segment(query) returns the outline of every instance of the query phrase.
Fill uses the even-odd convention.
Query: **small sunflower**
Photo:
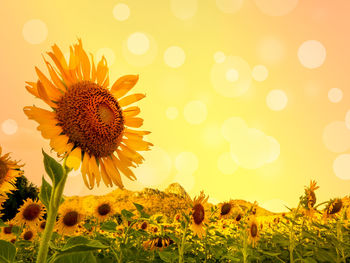
[[[46,220],[41,220],[41,222],[39,222],[38,232],[41,232],[45,230],[46,224]]]
[[[23,173],[24,172],[19,169],[24,165],[19,165],[17,161],[12,161],[9,156],[9,153],[5,154],[2,157],[2,148],[0,145],[0,196],[2,196],[6,198],[6,193],[9,193],[17,188],[15,186],[16,178],[22,175]]]
[[[24,240],[28,241],[32,241],[34,240],[36,236],[36,232],[31,229],[25,228],[22,233],[21,238]]]
[[[100,221],[104,221],[112,216],[116,213],[113,203],[109,198],[103,197],[98,200],[96,204],[94,204],[93,216],[97,218],[99,222]]]
[[[147,229],[148,225],[147,221],[143,221],[145,222],[142,222],[141,226],[140,224],[140,229],[145,230]]]
[[[1,239],[5,240],[10,241],[14,239],[16,239],[16,237],[12,230],[13,230],[13,226],[15,225],[12,224],[8,224],[8,226],[3,226],[5,227],[0,228],[0,239]]]
[[[174,242],[171,238],[167,237],[163,237],[159,236],[160,237],[154,237],[144,242],[143,243],[143,247],[146,249],[154,250],[158,250],[160,251],[165,248],[174,243]]]
[[[229,218],[233,215],[234,211],[234,205],[232,200],[229,200],[231,201],[220,203],[219,205],[219,209],[220,217],[225,219]]]
[[[23,205],[19,208],[18,212],[12,221],[16,225],[25,225],[30,228],[33,229],[37,227],[39,223],[42,219],[45,212],[45,208],[43,204],[39,200],[35,201],[33,201],[33,200],[29,198],[25,200]]]
[[[56,224],[56,228],[58,232],[62,235],[73,235],[78,229],[79,224],[80,224],[84,217],[83,213],[81,212],[79,208],[78,201],[69,201],[71,202],[63,203],[63,204],[59,209],[59,218]]]
[[[70,58],[68,63],[57,45],[52,45],[52,52],[48,52],[55,66],[44,60],[50,76],[50,80],[39,69],[35,68],[38,78],[37,82],[27,82],[26,89],[33,95],[42,100],[51,107],[51,111],[33,106],[24,107],[24,111],[27,116],[39,123],[38,129],[44,138],[50,140],[50,146],[62,157],[67,158],[66,165],[76,170],[80,168],[85,185],[90,189],[100,184],[101,178],[107,187],[115,185],[123,188],[120,172],[130,179],[135,181],[136,177],[130,168],[142,163],[144,159],[138,152],[149,150],[152,144],[143,140],[143,136],[151,132],[134,129],[142,126],[144,120],[136,116],[140,113],[140,108],[136,106],[128,106],[146,97],[139,93],[125,96],[134,86],[138,80],[138,75],[127,75],[121,77],[109,88],[109,70],[104,56],[95,67],[93,55],[90,60],[82,45],[80,38],[78,43],[70,47]]]
[[[315,189],[316,191],[319,187],[316,182],[316,181],[311,180],[310,182],[310,186],[305,189],[305,192],[307,196],[307,206],[309,209],[313,208],[316,203],[317,198],[316,200]]]
[[[255,246],[259,238],[260,234],[259,230],[258,223],[255,216],[254,216],[250,218],[249,223],[247,230],[248,234],[248,238],[249,242],[252,246],[252,247],[256,247]]]
[[[341,199],[339,198],[335,199],[330,200],[328,204],[325,209],[323,217],[325,219],[331,218],[335,218],[338,212],[342,209],[343,205],[343,203]]]
[[[206,197],[202,191],[199,196],[195,198],[194,199],[192,203],[192,221],[191,228],[195,235],[198,235],[200,238],[205,234],[204,225],[207,221],[204,205],[205,205],[209,197],[210,196]]]

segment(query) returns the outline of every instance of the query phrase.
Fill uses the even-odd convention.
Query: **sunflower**
[[[12,241],[10,240],[16,239],[16,237],[12,230],[13,230],[14,225],[12,224],[8,224],[8,226],[3,226],[5,227],[0,228],[0,241],[1,239],[3,240]]]
[[[259,238],[260,234],[259,230],[258,223],[255,216],[252,216],[249,221],[247,230],[248,234],[249,245],[250,244],[253,246],[251,247],[255,247],[256,244]]]
[[[323,216],[324,219],[333,218],[335,218],[338,212],[342,209],[343,205],[342,199],[338,198],[336,199],[334,199],[330,200],[328,204],[325,209]]]
[[[38,232],[43,232],[45,230],[46,224],[46,220],[41,220],[39,223]]]
[[[104,221],[114,215],[116,212],[114,208],[112,200],[106,197],[101,197],[94,205],[93,212],[93,216],[97,218],[99,222],[100,221]]]
[[[12,221],[16,225],[24,225],[24,224],[32,229],[36,228],[42,219],[45,212],[45,208],[43,204],[39,200],[35,201],[33,201],[33,200],[29,198],[24,201],[23,205],[19,208],[18,212]]]
[[[134,86],[138,80],[138,75],[127,75],[121,77],[109,88],[109,76],[107,62],[104,56],[95,67],[93,55],[90,59],[83,48],[81,39],[78,43],[70,47],[70,58],[68,63],[57,45],[52,45],[52,52],[47,52],[53,61],[54,66],[44,59],[51,79],[47,78],[39,69],[35,68],[38,78],[37,82],[27,82],[27,90],[36,97],[41,99],[53,109],[48,110],[32,106],[25,107],[24,111],[27,116],[39,123],[38,129],[43,137],[50,140],[50,145],[60,157],[66,158],[66,165],[76,170],[80,168],[85,185],[91,190],[96,183],[98,187],[102,178],[106,186],[116,186],[123,188],[120,172],[130,179],[135,181],[136,177],[130,168],[142,163],[144,159],[137,151],[149,150],[152,144],[143,140],[143,136],[151,132],[132,129],[142,127],[143,119],[136,117],[140,112],[140,108],[136,106],[128,106],[146,97],[139,93],[125,96]]]
[[[6,198],[6,193],[9,193],[17,188],[15,186],[16,178],[22,175],[23,173],[24,172],[19,169],[24,165],[19,165],[17,161],[14,161],[10,160],[9,153],[5,154],[1,156],[2,152],[2,148],[0,145],[0,198]]]
[[[58,233],[66,235],[73,235],[78,229],[79,224],[80,224],[84,217],[83,213],[80,211],[79,206],[79,201],[69,201],[71,202],[66,202],[61,205],[59,209],[59,218],[56,224],[56,228]]]
[[[143,241],[143,245],[144,249],[157,250],[161,251],[162,250],[170,245],[174,243],[174,242],[171,238],[164,236],[165,237],[157,236],[159,237],[154,237],[144,242]]]
[[[231,201],[220,203],[219,206],[220,218],[224,218],[225,219],[229,218],[233,215],[234,211],[234,205],[232,200],[229,200]]]
[[[194,198],[193,202],[192,203],[192,221],[191,228],[195,235],[198,235],[200,238],[205,234],[204,225],[207,221],[207,217],[206,219],[204,204],[205,205],[209,197],[205,197],[203,190],[198,197]]]
[[[36,232],[31,229],[27,228],[25,228],[22,233],[21,238],[24,240],[28,241],[32,241],[34,240],[36,236]]]

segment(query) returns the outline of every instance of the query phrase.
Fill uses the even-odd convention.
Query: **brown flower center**
[[[43,221],[42,223],[41,221],[40,228],[44,230],[46,225],[46,221]]]
[[[11,225],[7,227],[4,227],[3,230],[4,234],[11,234],[12,232],[12,227],[14,226]]]
[[[254,223],[253,222],[250,228],[250,232],[252,237],[255,238],[256,237],[258,232],[258,228],[256,224]]]
[[[230,210],[231,212],[232,205],[229,203],[224,203],[221,208],[221,216],[223,216],[229,214]]]
[[[104,216],[110,213],[111,212],[111,208],[109,204],[106,203],[101,205],[98,208],[98,214],[102,216]]]
[[[23,236],[23,239],[26,240],[31,240],[33,236],[33,232],[29,230],[30,231],[26,231]]]
[[[66,213],[63,218],[63,224],[66,226],[71,227],[77,224],[78,222],[78,212],[74,211],[69,211],[71,212]]]
[[[238,214],[236,218],[236,220],[237,222],[241,220],[242,217],[241,214]]]
[[[205,215],[205,213],[203,205],[199,204],[196,204],[193,208],[193,212],[194,210],[192,217],[193,215],[193,219],[195,223],[196,224],[198,225],[202,223],[204,219]]]
[[[23,212],[23,218],[28,221],[32,221],[38,218],[40,214],[41,210],[41,206],[35,203],[33,203],[26,206]]]
[[[9,170],[9,169],[5,162],[1,160],[0,161],[0,186],[3,183]]]
[[[84,81],[71,86],[62,98],[57,103],[58,107],[56,111],[58,121],[64,132],[69,138],[69,142],[73,142],[75,146],[80,147],[85,152],[96,157],[105,157],[113,153],[119,145],[120,137],[124,128],[124,121],[121,109],[117,101],[107,89],[103,88],[96,84],[88,81]]]
[[[147,227],[147,222],[143,222],[141,226],[141,229],[145,230]]]
[[[316,201],[316,196],[314,191],[310,191],[308,197],[308,207],[311,208],[315,205]]]

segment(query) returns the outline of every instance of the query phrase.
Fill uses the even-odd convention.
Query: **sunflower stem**
[[[181,242],[179,248],[179,263],[183,263],[184,261],[184,248],[186,237],[188,226],[188,221],[186,220],[185,228],[183,234]]]
[[[70,170],[66,167],[65,163],[66,159],[65,158],[63,168],[64,166],[62,179],[56,184],[53,184],[47,216],[46,224],[45,227],[40,244],[37,258],[36,263],[46,263],[49,246],[49,243],[51,239],[58,211],[61,201],[64,189],[68,174]]]

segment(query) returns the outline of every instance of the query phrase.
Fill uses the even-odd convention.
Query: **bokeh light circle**
[[[184,108],[184,116],[186,121],[191,124],[199,124],[206,120],[207,116],[207,109],[206,104],[201,101],[195,100],[197,101],[192,101],[186,104],[186,105]]]
[[[219,170],[225,175],[232,175],[236,171],[238,167],[237,163],[233,160],[231,154],[228,152],[221,154],[218,158],[217,165]]]
[[[326,58],[326,50],[324,46],[319,41],[313,40],[310,40],[303,42],[300,46],[298,50],[298,58],[301,64],[305,67],[311,69],[317,68],[321,66],[324,62]]]
[[[129,35],[127,39],[123,41],[122,48],[122,52],[124,57],[128,63],[134,66],[142,67],[150,65],[156,57],[158,49],[157,43],[152,36],[144,32],[137,32]]]
[[[115,5],[113,9],[113,15],[116,20],[120,21],[124,21],[128,19],[130,15],[130,11],[129,6],[123,3],[119,3]]]
[[[252,71],[252,75],[254,79],[254,80],[259,81],[263,81],[267,79],[268,75],[268,69],[263,65],[257,65],[253,67]]]
[[[346,127],[350,130],[350,110],[348,110],[345,117],[345,123]]]
[[[226,55],[221,51],[217,51],[214,55],[214,61],[217,63],[223,63],[225,61],[226,57]]]
[[[164,53],[164,60],[167,66],[174,68],[177,68],[184,64],[186,56],[184,50],[181,48],[177,46],[172,46],[168,48],[167,48],[165,52]]]
[[[173,120],[177,118],[179,113],[178,109],[175,107],[168,107],[166,111],[166,115],[168,119]]]
[[[149,187],[160,186],[163,182],[169,178],[172,166],[172,161],[169,155],[166,151],[159,147],[153,147],[151,151],[147,151],[142,154],[145,159],[145,162],[134,170],[137,177],[137,181],[144,186]]]
[[[176,168],[178,172],[185,174],[191,174],[195,172],[198,168],[198,159],[196,155],[194,153],[190,152],[180,152],[182,153],[178,154],[175,160],[175,168]]]
[[[148,38],[145,34],[140,32],[137,32],[132,34],[128,37],[127,44],[129,51],[134,54],[139,55],[145,54],[148,50],[150,45],[150,42]]]
[[[285,54],[285,46],[283,42],[277,37],[273,36],[267,36],[262,39],[258,44],[257,48],[257,52],[259,56],[262,60],[263,61],[268,64],[276,64],[280,62],[283,58]]]
[[[239,78],[239,74],[237,70],[233,68],[229,69],[226,72],[226,79],[231,82],[236,82]]]
[[[16,133],[18,129],[18,125],[16,121],[12,119],[8,119],[8,120],[3,121],[2,125],[2,129],[4,133],[8,135],[12,135]]]
[[[225,140],[229,141],[227,142],[231,142],[233,141],[237,138],[244,136],[248,128],[246,122],[242,119],[239,117],[232,117],[224,121],[223,126],[222,124],[221,132]]]
[[[223,137],[221,134],[221,129],[220,125],[213,123],[206,125],[202,130],[201,134],[201,138],[204,144],[209,147],[212,148],[217,148],[221,146],[223,142],[224,142]]]
[[[113,50],[109,48],[100,48],[96,53],[96,61],[100,61],[103,55],[106,58],[108,66],[112,66],[114,64],[115,58],[115,54]]]
[[[247,62],[240,57],[234,56],[228,56],[223,63],[215,63],[211,70],[211,81],[214,88],[217,92],[223,96],[231,98],[240,96],[247,92],[250,87],[252,79],[250,66]],[[226,78],[229,71],[229,79]],[[236,75],[233,70],[238,71]],[[238,74],[238,78],[236,81],[231,81],[236,79]]]
[[[243,0],[216,0],[216,4],[220,11],[221,11],[225,13],[235,13],[240,10],[243,4]]]
[[[284,109],[287,105],[288,101],[288,98],[285,92],[281,90],[271,90],[268,94],[266,98],[266,103],[269,108],[274,111],[280,111]]]
[[[261,12],[267,15],[274,16],[281,16],[285,15],[289,13],[295,9],[298,3],[298,0],[254,0],[257,6]]]
[[[333,103],[337,103],[341,101],[343,97],[343,93],[341,89],[337,88],[333,88],[329,90],[328,95],[328,99]]]
[[[350,154],[342,154],[337,157],[336,158],[333,163],[333,170],[337,177],[343,180],[350,180]]]
[[[197,0],[171,0],[170,2],[171,10],[175,17],[182,20],[187,20],[193,17],[197,11],[197,4],[198,6]]]
[[[42,21],[38,19],[33,19],[26,22],[23,27],[22,33],[24,38],[28,43],[33,44],[39,44],[46,40],[48,34],[48,30],[46,24]]]
[[[329,124],[324,128],[323,135],[323,142],[328,150],[329,150],[336,153],[341,153],[347,151],[350,147],[350,130],[346,128],[345,122],[340,121],[336,121]]]

